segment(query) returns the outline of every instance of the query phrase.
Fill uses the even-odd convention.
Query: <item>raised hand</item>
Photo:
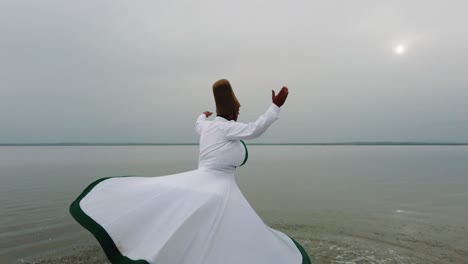
[[[279,107],[281,107],[285,102],[288,95],[288,88],[285,86],[283,86],[280,91],[276,96],[274,90],[272,90],[272,102]]]
[[[206,117],[208,117],[212,115],[214,113],[207,111],[203,112],[203,115],[204,113]]]

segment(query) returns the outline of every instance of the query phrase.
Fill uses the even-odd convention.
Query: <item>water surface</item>
[[[464,146],[249,146],[249,162],[238,170],[237,177],[239,186],[251,204],[266,223],[294,237],[303,244],[316,263],[468,263],[468,147]],[[103,263],[105,259],[90,234],[76,223],[68,213],[68,205],[90,183],[98,178],[123,175],[160,176],[194,169],[197,165],[198,146],[10,146],[2,146],[0,152],[0,263]]]

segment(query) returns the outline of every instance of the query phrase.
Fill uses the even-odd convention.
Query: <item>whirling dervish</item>
[[[283,87],[277,95],[272,90],[272,103],[264,113],[252,123],[237,123],[240,105],[228,80],[222,79],[214,83],[212,88],[215,100],[217,117],[213,120],[207,119],[213,114],[207,110],[196,119],[195,131],[200,135],[198,169],[171,175],[155,177],[111,177],[97,180],[87,187],[83,192],[70,206],[70,211],[73,217],[96,237],[111,263],[160,264],[311,264],[309,257],[300,244],[283,233],[268,227],[256,213],[242,194],[236,182],[236,168],[245,164],[248,157],[247,147],[243,140],[253,139],[262,135],[278,117],[281,107],[285,102],[288,95],[288,87]]]

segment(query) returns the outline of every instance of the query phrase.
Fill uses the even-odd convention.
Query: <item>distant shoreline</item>
[[[249,143],[249,145],[282,146],[468,146],[468,143],[456,142],[441,142],[437,143],[431,142],[330,142],[326,143]],[[0,143],[0,146],[195,146],[199,143],[143,143],[134,142],[122,143],[107,143],[103,142],[99,143],[79,142],[60,142],[56,143]]]

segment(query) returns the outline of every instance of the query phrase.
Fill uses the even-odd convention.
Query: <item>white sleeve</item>
[[[197,118],[195,126],[195,130],[200,136],[201,134],[201,126],[202,122],[206,120],[206,118],[207,118],[205,114],[202,114]]]
[[[266,112],[259,117],[255,122],[246,123],[230,122],[226,123],[224,128],[225,134],[226,139],[230,140],[234,140],[251,139],[256,138],[262,135],[269,127],[272,123],[278,119],[280,108],[273,103],[266,111]]]

